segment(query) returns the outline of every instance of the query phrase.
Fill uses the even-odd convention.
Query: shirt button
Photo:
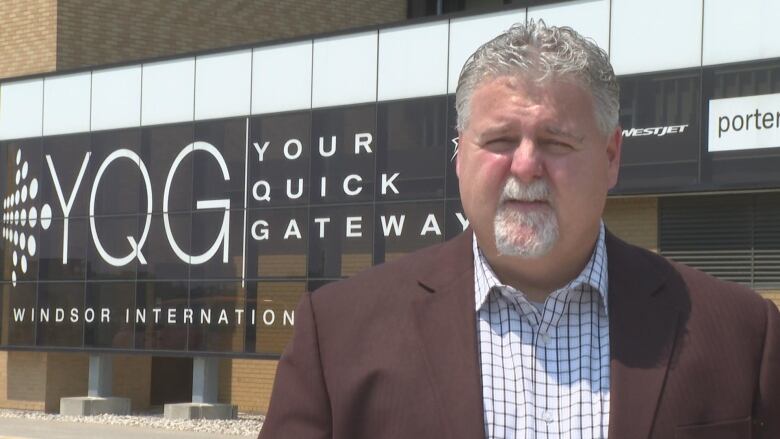
[[[553,416],[549,411],[545,411],[543,414],[543,419],[546,423],[550,423],[553,422]]]

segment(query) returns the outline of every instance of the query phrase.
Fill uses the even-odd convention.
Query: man
[[[471,227],[454,239],[305,295],[297,309],[295,335],[280,360],[270,408],[260,438],[683,438],[780,438],[780,316],[776,307],[748,289],[721,281],[620,241],[605,230],[601,220],[607,192],[617,181],[621,143],[618,121],[618,86],[606,53],[571,30],[534,23],[515,27],[479,48],[462,69],[456,96],[460,140],[456,166],[462,202]]]

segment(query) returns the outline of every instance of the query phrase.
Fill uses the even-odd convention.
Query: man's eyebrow
[[[497,124],[488,128],[477,134],[476,138],[479,142],[483,142],[487,138],[494,136],[506,134],[510,129],[510,124]]]
[[[573,140],[577,142],[582,142],[585,137],[581,135],[576,135],[565,130],[554,127],[548,127],[545,127],[545,131],[550,134],[561,137],[567,138]]]

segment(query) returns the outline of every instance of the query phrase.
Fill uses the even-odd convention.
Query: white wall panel
[[[447,94],[447,60],[449,27],[446,20],[434,23],[388,29],[379,31],[379,45],[378,100],[400,99],[412,97]]]
[[[610,53],[612,65],[617,74],[627,74],[701,66],[701,46],[702,4],[701,0],[612,0]]]
[[[707,65],[731,62],[780,57],[780,0],[742,0],[738,2],[729,2],[721,0],[705,0],[704,15],[703,64]]]
[[[144,64],[142,68],[142,125],[151,125],[189,121],[193,121],[194,105],[195,58],[190,58],[180,59]]]
[[[91,72],[48,77],[44,81],[43,135],[50,135],[85,132],[90,131],[91,79]]]
[[[42,132],[43,84],[43,79],[33,79],[21,81],[4,83],[0,84],[0,139],[9,139],[41,136]]]
[[[528,7],[528,19],[543,19],[547,25],[567,26],[572,28],[583,36],[594,39],[597,45],[607,52],[609,51],[609,33],[610,7],[609,0],[578,0],[533,7]]]
[[[449,58],[448,77],[448,93],[454,93],[457,87],[457,83],[460,72],[468,57],[480,46],[509,28],[516,23],[524,23],[526,19],[526,9],[518,9],[505,12],[453,19],[450,24]]]
[[[313,78],[312,101],[313,107],[322,107],[374,101],[376,97],[377,65],[377,31],[315,40],[313,44]]]
[[[250,114],[251,86],[252,51],[248,49],[242,51],[200,56],[196,58],[195,115],[196,120],[246,115]]]
[[[99,130],[139,126],[141,119],[141,65],[123,67],[93,72],[92,83],[91,127],[92,131]]]
[[[268,113],[304,109],[309,109],[311,105],[312,55],[312,41],[306,41],[254,49],[252,77],[252,99],[251,110],[252,114]]]

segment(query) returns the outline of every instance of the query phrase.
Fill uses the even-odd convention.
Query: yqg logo
[[[105,158],[98,167],[93,181],[89,199],[90,233],[98,253],[105,262],[116,267],[122,267],[137,259],[140,264],[147,264],[143,249],[147,239],[152,218],[154,198],[152,190],[152,184],[146,164],[134,151],[127,149],[118,149]],[[132,250],[124,255],[111,255],[102,245],[95,220],[96,195],[108,167],[116,160],[126,160],[137,166],[142,177],[142,183],[147,199],[143,230],[138,238],[132,235],[125,236]],[[198,255],[187,254],[175,239],[171,227],[169,205],[172,182],[183,160],[189,155],[199,151],[207,152],[219,165],[224,180],[229,181],[230,177],[225,159],[216,147],[206,142],[196,141],[184,147],[175,158],[167,174],[163,195],[163,218],[167,240],[172,250],[182,262],[195,265],[202,264],[210,260],[218,251],[221,246],[223,250],[223,263],[228,263],[228,244],[230,213],[230,199],[197,200],[195,210],[210,209],[224,209],[223,219],[220,231],[211,247],[203,253]],[[86,152],[75,183],[69,195],[65,194],[57,174],[56,167],[50,155],[45,156],[63,214],[64,229],[63,234],[63,264],[67,263],[68,219],[77,193],[91,157],[91,152]]]
[[[149,170],[140,156],[130,149],[120,148],[109,154],[97,167],[89,191],[89,231],[96,250],[101,259],[111,266],[122,267],[136,261],[144,266],[148,262],[143,250],[149,236],[152,218],[154,198]],[[136,167],[141,176],[141,185],[146,196],[146,203],[140,217],[143,225],[138,234],[128,234],[125,238],[129,245],[129,252],[122,254],[113,254],[104,246],[96,220],[96,199],[99,188],[104,184],[110,184],[109,176],[112,165],[119,162]],[[32,232],[39,223],[43,230],[49,229],[52,219],[52,206],[44,204],[39,215],[35,206],[28,206],[39,194],[39,179],[29,175],[29,166],[19,149],[16,154],[16,168],[15,185],[3,201],[3,237],[14,246],[12,255],[13,269],[11,276],[14,287],[19,277],[18,268],[23,275],[28,270],[28,258],[36,255],[37,243]],[[196,201],[195,210],[216,209],[224,210],[219,231],[210,247],[201,254],[188,254],[177,241],[172,230],[169,208],[173,181],[183,162],[188,156],[197,152],[206,153],[218,166],[225,182],[231,179],[225,158],[216,147],[207,142],[197,141],[182,148],[168,169],[162,199],[162,215],[166,237],[171,250],[184,263],[195,265],[202,264],[212,259],[222,249],[222,263],[228,263],[228,248],[230,228],[230,199],[205,199]],[[65,188],[56,163],[56,158],[49,154],[44,155],[45,160],[62,214],[62,265],[69,263],[69,223],[77,195],[82,188],[82,183],[92,157],[92,152],[85,152],[74,183],[70,188]]]
[[[15,287],[19,278],[28,272],[28,256],[31,258],[35,256],[37,251],[37,243],[34,233],[35,229],[38,225],[45,230],[50,227],[52,215],[50,204],[44,204],[41,209],[39,222],[39,214],[36,207],[31,204],[39,195],[39,182],[36,176],[29,175],[29,165],[27,161],[23,160],[22,151],[18,150],[15,156],[15,178],[9,194],[3,200],[3,237],[12,247],[12,270],[11,275],[12,285]],[[21,274],[16,274],[19,269]]]

